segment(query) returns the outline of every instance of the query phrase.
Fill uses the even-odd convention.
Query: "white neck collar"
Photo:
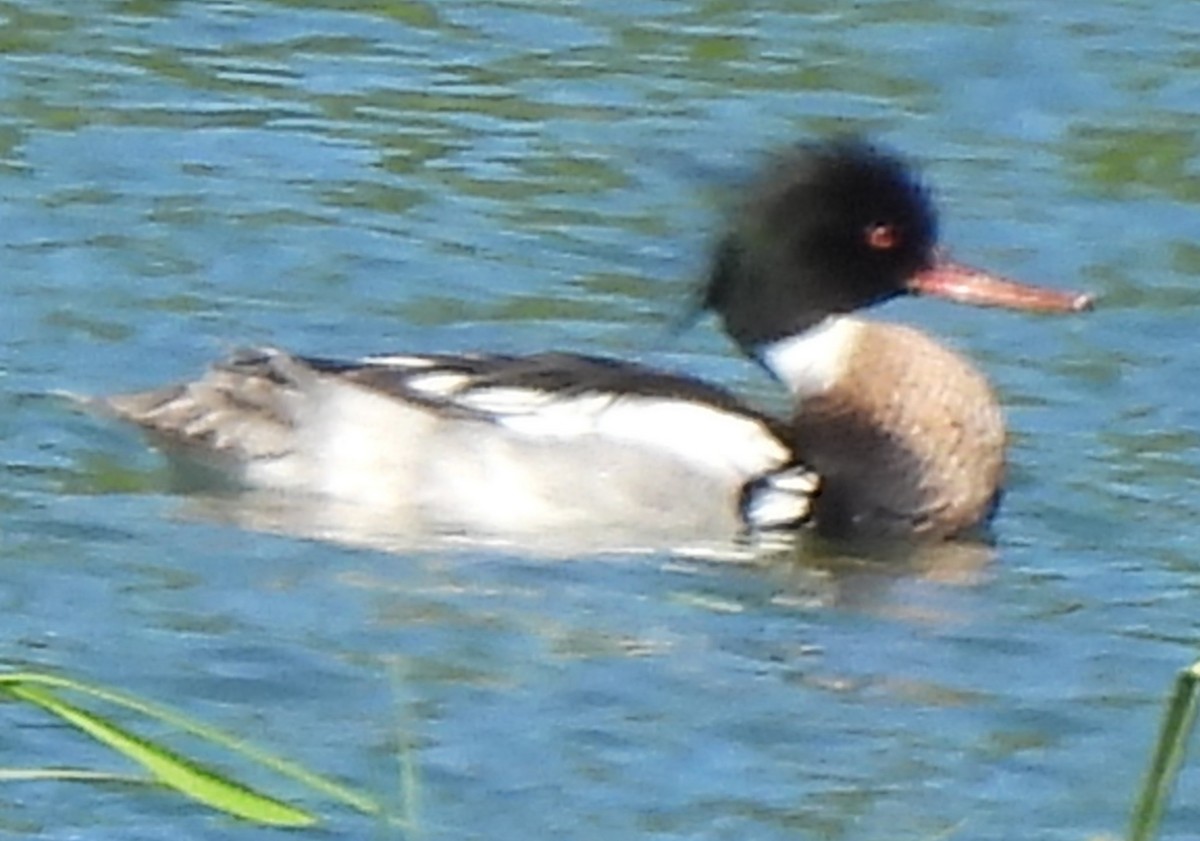
[[[795,399],[799,400],[826,392],[842,377],[854,351],[863,322],[850,316],[830,315],[814,326],[799,334],[778,340],[764,347],[759,355],[762,362],[775,377],[787,386]]]

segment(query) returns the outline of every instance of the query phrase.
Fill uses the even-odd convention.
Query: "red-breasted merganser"
[[[790,419],[769,418],[717,386],[629,362],[561,352],[527,356],[404,354],[332,362],[265,347],[236,352],[195,382],[97,401],[108,411],[145,429],[165,450],[226,468],[246,485],[298,491],[384,512],[399,529],[506,536],[556,529],[655,526],[732,534],[812,527],[828,535],[950,537],[984,524],[995,508],[1005,471],[1005,430],[1001,410],[985,378],[964,359],[913,328],[854,317],[850,313],[904,294],[933,295],[970,303],[1046,312],[1075,312],[1091,306],[1088,296],[1024,286],[948,261],[937,247],[937,218],[928,194],[899,157],[856,139],[795,146],[775,157],[744,191],[717,246],[701,306],[718,314],[731,338],[789,389],[795,405]]]

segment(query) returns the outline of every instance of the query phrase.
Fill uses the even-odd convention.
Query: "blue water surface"
[[[403,808],[402,779],[419,779],[417,836],[452,839],[1082,839],[1123,830],[1172,675],[1196,656],[1200,394],[1194,335],[1200,306],[1199,5],[1107,0],[1084,4],[1017,2],[519,2],[515,0],[346,2],[106,0],[77,4],[0,0],[0,466],[0,659],[104,683],[171,705]],[[333,357],[388,350],[578,350],[628,357],[714,380],[769,405],[774,390],[707,322],[678,337],[668,329],[703,269],[717,195],[774,145],[840,131],[865,132],[918,158],[943,204],[945,238],[959,257],[1024,278],[1097,292],[1102,306],[1088,317],[1050,320],[908,300],[878,313],[928,329],[976,359],[1002,393],[1013,432],[1011,483],[993,547],[932,547],[896,564],[784,555],[733,565],[662,552],[550,558],[509,546],[370,547],[240,524],[202,499],[174,491],[164,461],[129,430],[75,412],[60,393],[110,393],[190,377],[227,348],[257,341]],[[54,839],[260,838],[277,834],[152,788],[48,782],[3,782],[0,833]],[[64,766],[136,771],[35,710],[0,706],[4,768]],[[322,814],[326,838],[396,837],[407,834],[186,741],[178,745]],[[1186,769],[1164,837],[1193,837],[1200,774]]]

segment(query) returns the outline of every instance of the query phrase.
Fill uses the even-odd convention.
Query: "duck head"
[[[719,313],[730,336],[748,353],[756,356],[761,347],[808,330],[830,316],[866,308],[902,295],[929,295],[971,304],[1047,312],[1075,312],[1092,306],[1090,296],[1029,286],[950,261],[938,246],[938,218],[932,199],[908,163],[896,155],[855,137],[797,145],[774,157],[748,187],[730,217],[726,232],[718,243],[700,307]]]

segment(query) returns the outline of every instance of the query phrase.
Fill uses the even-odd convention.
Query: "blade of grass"
[[[372,798],[335,781],[307,770],[295,763],[248,745],[218,730],[170,709],[109,689],[73,679],[35,672],[0,673],[0,689],[29,684],[70,690],[91,696],[157,720],[211,743],[241,755],[288,778],[346,804],[363,813],[379,816],[383,814],[382,807]]]
[[[98,741],[110,747],[146,768],[161,783],[183,794],[220,811],[262,824],[287,827],[312,826],[317,819],[311,814],[224,777],[215,771],[174,753],[126,730],[102,717],[64,701],[44,687],[21,684],[8,684],[3,689],[9,694],[52,713]]]
[[[419,818],[420,788],[420,779],[414,755],[416,746],[410,735],[411,727],[405,726],[407,717],[405,708],[399,701],[405,687],[409,682],[407,671],[407,661],[402,658],[388,659],[387,671],[394,689],[393,697],[397,699],[396,714],[396,726],[397,746],[399,751],[401,811],[399,819],[392,822],[405,828],[413,838],[421,838],[421,826]]]
[[[1129,833],[1129,841],[1150,841],[1157,837],[1159,826],[1168,803],[1196,721],[1198,685],[1200,681],[1200,660],[1178,673],[1173,690],[1169,699],[1151,763],[1133,812]]]
[[[147,785],[153,782],[143,777],[77,768],[1,768],[0,773],[0,782],[21,781],[56,781],[99,782]]]

